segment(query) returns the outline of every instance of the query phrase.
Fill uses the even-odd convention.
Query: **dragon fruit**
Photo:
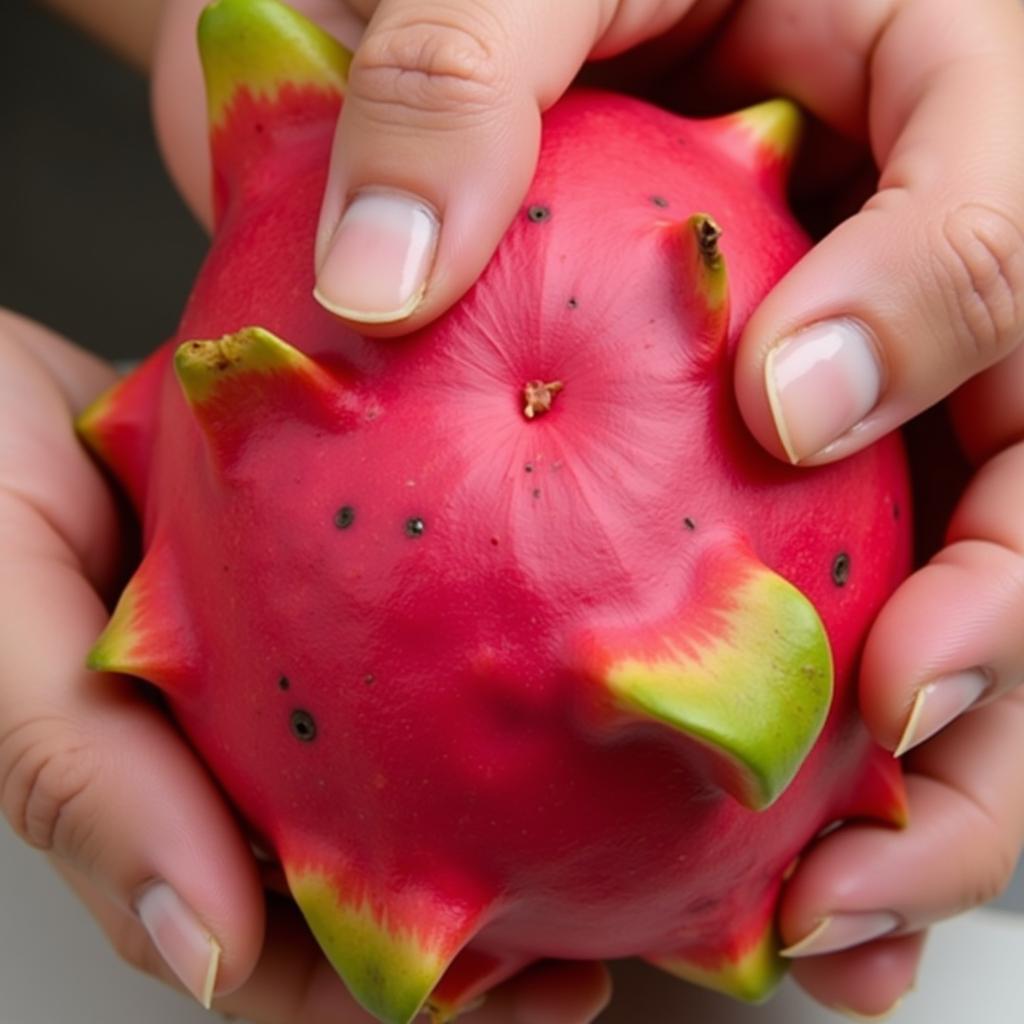
[[[898,826],[906,812],[898,764],[873,743],[855,711],[858,652],[873,614],[909,569],[908,493],[902,447],[892,438],[839,465],[810,470],[787,467],[763,452],[745,431],[731,391],[731,354],[750,311],[809,244],[785,206],[785,179],[799,127],[796,109],[781,100],[713,120],[688,120],[626,96],[573,91],[545,115],[539,167],[522,210],[477,284],[439,321],[399,341],[365,339],[313,301],[313,232],[350,57],[331,37],[275,0],[218,0],[203,13],[199,33],[209,95],[217,229],[176,337],[86,412],[80,432],[125,487],[143,524],[144,556],[89,659],[93,668],[151,682],[283,872],[313,933],[357,1000],[381,1021],[404,1024],[425,1008],[446,1021],[495,984],[537,959],[644,957],[678,976],[753,1000],[767,996],[782,972],[773,916],[787,867],[812,838],[835,821],[863,815]]]

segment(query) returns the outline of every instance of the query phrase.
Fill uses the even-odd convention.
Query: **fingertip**
[[[748,326],[742,336],[737,352],[734,376],[734,390],[740,412],[747,427],[759,444],[771,454],[781,461],[793,464],[797,461],[791,442],[781,434],[776,421],[781,412],[773,406],[773,395],[767,384],[772,368],[772,350],[757,333]]]
[[[598,961],[543,961],[533,965],[511,979],[486,997],[481,1008],[467,1017],[467,1024],[506,1024],[511,1021],[521,1024],[589,1024],[607,1007],[611,998],[611,980],[606,966]]]
[[[762,446],[779,458],[794,465],[820,465],[842,458],[873,440],[880,432],[870,420],[885,390],[884,359],[872,328],[856,316],[832,315],[777,333],[767,333],[767,322],[774,311],[770,304],[764,316],[755,315],[745,332],[737,360],[736,396],[746,423]]]
[[[534,103],[524,98],[515,109],[496,113],[494,120],[449,142],[444,152],[431,157],[431,139],[421,138],[422,158],[415,159],[411,150],[402,159],[387,151],[409,149],[409,139],[394,142],[364,126],[355,143],[345,143],[344,166],[332,175],[318,233],[315,298],[320,305],[364,335],[389,338],[419,330],[449,310],[479,278],[520,207],[535,169],[539,144],[539,113]]]
[[[337,316],[361,325],[390,324],[407,320],[422,303],[435,261],[440,230],[440,219],[432,204],[411,193],[394,189],[365,188],[352,197],[328,243],[318,274],[314,296],[323,307]]]
[[[885,1020],[899,1008],[907,994],[913,990],[925,942],[925,932],[882,939],[850,949],[820,957],[803,959],[794,963],[791,969],[794,979],[813,998],[825,1006],[854,1019]]]
[[[236,818],[193,755],[161,721],[152,729],[137,730],[146,749],[147,771],[137,769],[143,754],[132,745],[119,752],[119,763],[136,766],[129,776],[111,783],[109,801],[117,811],[105,824],[110,831],[120,831],[120,850],[102,870],[110,880],[123,884],[129,905],[173,971],[203,1006],[214,996],[234,991],[247,980],[259,960],[265,928],[265,897],[256,860]],[[116,825],[121,814],[129,819]]]

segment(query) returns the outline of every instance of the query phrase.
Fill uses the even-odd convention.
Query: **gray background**
[[[39,319],[87,347],[110,358],[133,358],[146,354],[171,333],[205,247],[204,236],[168,184],[152,141],[145,84],[139,77],[24,0],[3,0],[4,23],[0,29],[0,304]],[[1000,903],[1024,912],[1024,871],[1019,870],[1013,886]]]
[[[205,245],[204,236],[173,192],[162,170],[151,136],[146,86],[142,79],[26,0],[4,0],[0,34],[0,304],[37,318],[86,346],[109,357],[143,356],[171,333]]]

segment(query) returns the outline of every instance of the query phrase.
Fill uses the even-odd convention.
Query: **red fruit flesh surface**
[[[909,501],[901,446],[891,438],[840,464],[810,471],[777,463],[748,436],[732,398],[731,355],[746,317],[809,244],[787,211],[779,178],[734,163],[716,143],[722,122],[696,123],[613,94],[571,93],[545,116],[541,163],[523,208],[480,280],[451,312],[413,336],[384,341],[357,336],[313,301],[313,239],[335,117],[332,103],[284,144],[272,143],[238,183],[220,185],[221,222],[176,337],[112,397],[100,449],[125,479],[143,520],[146,553],[139,599],[152,623],[148,678],[167,690],[172,711],[248,821],[287,866],[313,866],[380,901],[397,927],[445,907],[478,923],[471,949],[525,962],[541,957],[683,956],[714,969],[768,926],[787,864],[824,825],[862,813],[898,819],[901,800],[896,764],[872,743],[856,715],[856,660],[870,620],[909,568]],[[705,573],[720,550],[746,549],[801,590],[823,619],[832,646],[836,696],[820,738],[792,783],[766,811],[749,810],[710,782],[695,744],[654,722],[609,722],[595,718],[588,637],[645,637],[669,620],[711,632],[733,570]],[[178,342],[218,338],[254,324],[273,332],[325,370],[335,391],[320,393],[298,374],[224,385],[204,432],[172,371]],[[723,343],[702,337],[702,303],[685,271],[680,232],[698,211],[717,221],[729,279],[730,329]],[[529,381],[562,382],[548,412],[524,417],[523,388]],[[310,100],[298,90],[267,105],[267,118]]]

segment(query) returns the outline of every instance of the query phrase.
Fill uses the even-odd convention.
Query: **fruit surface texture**
[[[856,816],[900,824],[905,805],[896,761],[871,742],[856,709],[856,660],[873,615],[910,568],[909,500],[902,448],[891,438],[840,464],[807,471],[777,463],[746,433],[732,394],[732,358],[740,331],[756,304],[809,246],[785,204],[785,176],[799,124],[792,106],[777,100],[728,117],[693,121],[613,93],[573,91],[545,115],[539,168],[523,207],[477,285],[435,324],[398,340],[360,337],[314,301],[313,238],[349,57],[333,40],[274,0],[219,0],[202,16],[200,38],[210,97],[217,232],[175,338],[84,415],[80,432],[125,488],[142,522],[144,557],[90,658],[94,668],[134,675],[162,689],[173,714],[284,873],[312,931],[358,1001],[387,1024],[406,1024],[426,1005],[443,1021],[522,966],[541,958],[646,957],[681,976],[752,1000],[765,997],[781,973],[772,919],[788,864],[823,827]]]

